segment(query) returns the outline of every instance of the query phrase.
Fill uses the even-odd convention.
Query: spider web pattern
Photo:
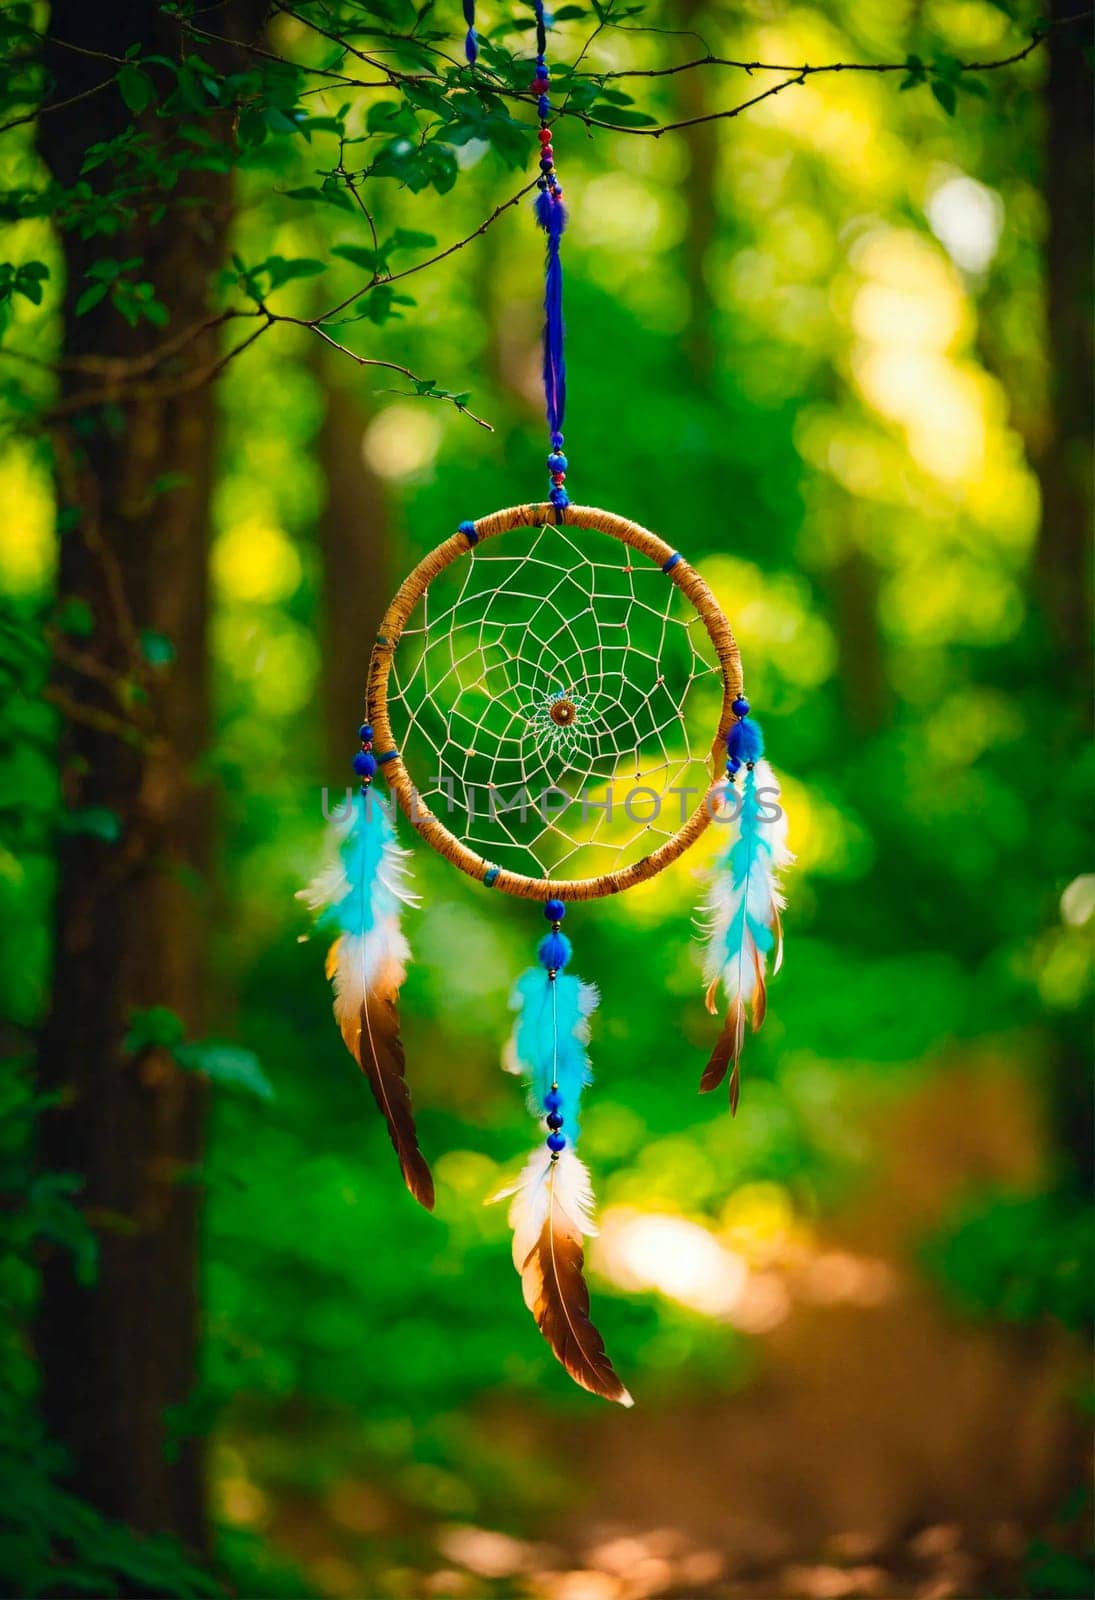
[[[710,780],[710,752],[721,709],[722,678],[703,622],[671,579],[639,553],[601,533],[587,530],[577,544],[568,526],[511,531],[442,571],[423,595],[394,649],[387,704],[393,733],[418,794],[453,834],[492,863],[535,877],[589,877],[628,866],[676,832],[703,796]]]

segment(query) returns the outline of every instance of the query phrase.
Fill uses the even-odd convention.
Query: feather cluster
[[[511,1004],[518,1013],[506,1063],[507,1069],[524,1075],[529,1085],[529,1111],[542,1118],[545,1099],[553,1087],[567,1147],[557,1154],[544,1147],[532,1154],[514,1188],[503,1192],[513,1196],[508,1220],[514,1232],[513,1261],[522,1281],[524,1299],[546,1340],[573,1380],[589,1391],[628,1407],[633,1401],[615,1371],[590,1316],[590,1299],[584,1276],[584,1237],[594,1234],[592,1190],[587,1169],[574,1151],[581,1091],[592,1079],[588,1054],[589,1020],[600,999],[596,989],[560,971],[551,977],[543,968],[532,968],[518,980]]]
[[[405,1078],[405,1056],[399,1033],[397,1001],[410,953],[401,925],[401,908],[416,902],[406,886],[408,853],[399,846],[388,808],[372,790],[355,796],[342,815],[332,820],[327,862],[312,883],[298,894],[316,916],[317,929],[335,934],[325,967],[334,989],[334,1013],[347,1047],[365,1074],[387,1126],[408,1189],[426,1209],[434,1207],[433,1177],[419,1147],[410,1094]]]
[[[704,975],[708,986],[706,1000],[708,1011],[715,1015],[720,985],[727,1004],[727,1018],[701,1081],[701,1092],[715,1090],[730,1071],[729,1095],[732,1114],[737,1111],[740,1089],[740,1065],[748,1009],[754,1030],[762,1025],[766,1008],[766,980],[769,956],[773,956],[773,971],[778,971],[782,957],[781,912],[785,904],[780,885],[780,873],[793,859],[786,845],[787,818],[779,801],[779,786],[769,764],[761,759],[747,771],[740,792],[728,783],[721,803],[729,811],[736,800],[737,816],[726,824],[732,835],[718,862],[706,904],[709,926]]]

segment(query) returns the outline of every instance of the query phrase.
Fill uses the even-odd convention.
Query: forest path
[[[1044,1525],[1077,1478],[1085,1433],[1071,1396],[1085,1369],[1072,1340],[1052,1329],[1006,1329],[959,1320],[914,1266],[917,1244],[967,1189],[996,1183],[1021,1188],[1037,1184],[1042,1160],[1039,1113],[1029,1084],[987,1062],[945,1071],[877,1116],[876,1172],[824,1226],[807,1299],[793,1294],[788,1314],[759,1339],[759,1376],[740,1396],[663,1411],[642,1408],[575,1431],[574,1447],[593,1490],[567,1540],[581,1565],[543,1582],[552,1600],[641,1600],[646,1595],[705,1594],[789,1600],[863,1595],[881,1597],[1016,1596],[1030,1529]]]

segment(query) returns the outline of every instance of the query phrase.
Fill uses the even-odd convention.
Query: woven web
[[[628,866],[675,833],[702,798],[710,781],[709,759],[721,707],[721,675],[703,622],[669,577],[647,558],[601,533],[545,527],[508,533],[452,564],[435,579],[412,614],[394,652],[388,695],[393,733],[419,796],[452,833],[493,864],[531,876],[589,877]]]

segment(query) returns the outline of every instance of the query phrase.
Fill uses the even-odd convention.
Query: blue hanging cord
[[[474,28],[475,18],[475,7],[474,0],[463,0],[463,13],[467,28],[465,40],[465,53],[468,64],[473,65],[478,57],[478,44]]]
[[[545,320],[543,338],[543,375],[546,414],[551,447],[547,462],[551,484],[549,500],[559,514],[570,504],[565,484],[568,461],[563,453],[566,382],[562,297],[563,282],[559,243],[567,221],[562,192],[554,162],[552,136],[548,123],[551,112],[550,87],[546,57],[546,27],[543,0],[534,0],[537,48],[535,72],[531,87],[537,98],[540,151],[539,191],[535,204],[537,222],[547,236],[545,284]]]

